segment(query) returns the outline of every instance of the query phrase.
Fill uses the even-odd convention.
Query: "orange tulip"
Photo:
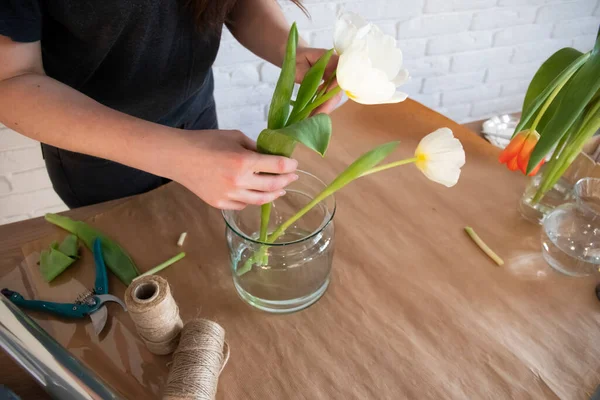
[[[509,144],[501,153],[499,157],[499,162],[507,165],[508,168],[512,171],[521,170],[523,174],[527,174],[526,172],[531,154],[540,137],[539,133],[536,131],[525,130],[520,132],[513,138]],[[544,163],[546,160],[542,160],[532,171],[529,176],[535,175]]]

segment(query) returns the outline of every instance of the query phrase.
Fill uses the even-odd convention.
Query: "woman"
[[[210,205],[222,209],[241,209],[249,204],[262,204],[275,200],[294,179],[297,162],[289,158],[259,154],[255,150],[255,144],[240,132],[218,129],[215,109],[211,68],[216,56],[224,22],[240,43],[265,60],[281,67],[289,26],[275,0],[59,0],[2,0],[0,7],[0,122],[20,133],[43,143],[42,150],[48,171],[55,190],[68,206],[72,208],[145,192],[172,180],[181,183]],[[325,50],[310,48],[300,42],[297,56],[297,82]],[[340,99],[336,98],[318,111],[329,112]],[[330,73],[334,70],[337,59],[328,66]]]

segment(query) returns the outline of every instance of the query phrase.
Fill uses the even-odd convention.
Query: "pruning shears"
[[[106,323],[108,314],[105,303],[110,302],[115,302],[121,305],[124,310],[127,311],[125,304],[119,298],[108,293],[108,279],[107,272],[102,252],[100,238],[95,238],[93,245],[93,251],[95,264],[96,276],[94,288],[79,295],[74,303],[61,303],[36,300],[27,300],[19,293],[5,288],[0,292],[9,299],[16,305],[23,308],[32,310],[52,313],[67,318],[84,318],[88,316],[91,318],[94,331],[97,336],[101,333]]]

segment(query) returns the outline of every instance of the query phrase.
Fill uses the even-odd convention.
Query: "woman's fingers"
[[[296,174],[291,173],[289,174],[277,175],[257,174],[253,174],[244,182],[242,187],[245,189],[266,192],[271,192],[283,189],[292,182],[299,178]]]
[[[270,192],[263,192],[251,190],[241,190],[231,195],[231,199],[237,202],[254,205],[261,205],[272,202],[285,194],[285,190],[278,190]]]
[[[247,204],[242,202],[231,200],[221,200],[223,201],[219,201],[216,205],[216,208],[223,210],[240,210],[244,209],[247,205]]]
[[[296,169],[299,163],[295,160],[287,157],[260,154],[256,154],[252,167],[254,172],[260,172],[278,174],[284,174],[293,173]]]

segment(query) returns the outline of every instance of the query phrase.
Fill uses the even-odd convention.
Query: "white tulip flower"
[[[384,34],[378,26],[366,22],[359,16],[353,13],[344,13],[338,19],[335,26],[334,41],[336,51],[340,56],[337,69],[337,80],[339,85],[349,98],[361,104],[374,104],[397,103],[403,101],[409,96],[405,93],[398,92],[397,88],[408,80],[409,75],[407,70],[402,68],[403,58],[401,50],[396,47],[396,41],[394,37]]]
[[[465,153],[461,142],[453,136],[453,132],[448,128],[441,128],[424,137],[420,142],[415,152],[415,164],[424,174],[428,178],[447,187],[452,187],[457,183],[461,172],[461,168],[465,163]]]
[[[362,39],[369,32],[373,25],[367,23],[362,17],[354,13],[343,13],[338,16],[334,29],[334,48],[337,54],[340,55],[344,53],[352,44],[357,36]]]

